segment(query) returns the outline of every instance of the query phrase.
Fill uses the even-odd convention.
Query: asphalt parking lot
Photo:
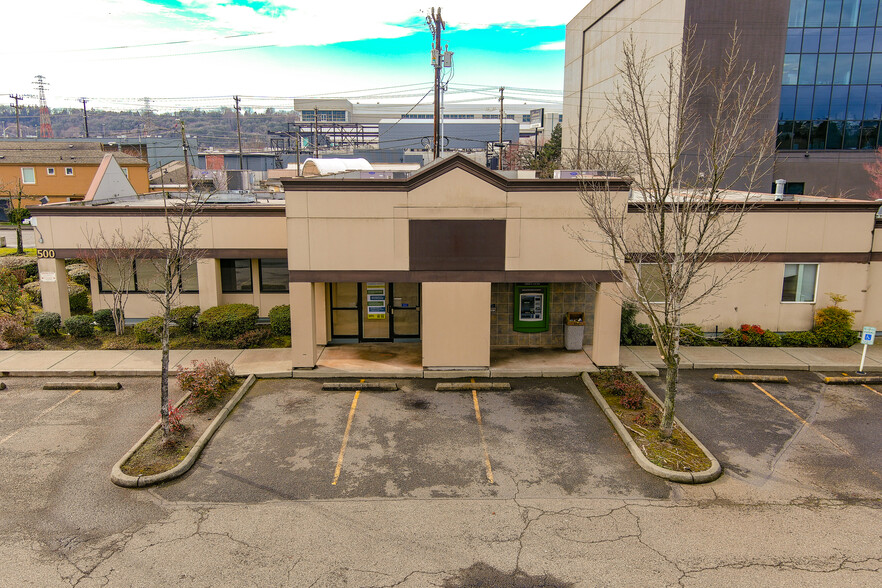
[[[321,382],[300,380],[260,380],[242,401],[187,476],[159,487],[156,492],[168,500],[255,502],[283,499],[495,497],[500,496],[667,497],[670,486],[638,468],[578,378],[552,379],[513,379],[511,392],[435,392],[433,380],[400,380],[396,392],[362,391],[354,404],[354,392],[321,392]]]
[[[843,499],[860,498],[878,498],[882,490],[882,385],[830,385],[823,382],[823,376],[838,376],[843,374],[793,371],[781,372],[756,370],[749,373],[786,375],[791,383],[720,382],[712,380],[713,370],[680,371],[680,385],[677,401],[677,415],[720,461],[726,473],[759,487],[776,475],[784,476],[803,486]],[[644,378],[659,396],[664,394],[664,378]],[[728,373],[732,370],[715,370]]]

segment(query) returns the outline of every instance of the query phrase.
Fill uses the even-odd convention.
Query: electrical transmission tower
[[[38,91],[39,105],[40,131],[40,138],[53,138],[54,134],[52,129],[49,109],[46,100],[45,91],[48,86],[43,75],[36,75],[34,85]]]

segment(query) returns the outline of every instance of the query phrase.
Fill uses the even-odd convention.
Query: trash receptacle
[[[565,349],[573,351],[581,350],[583,346],[584,328],[585,328],[584,319],[584,313],[572,312],[566,313],[565,334]]]

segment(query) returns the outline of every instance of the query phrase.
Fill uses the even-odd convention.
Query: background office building
[[[576,152],[590,144],[592,128],[601,120],[601,97],[613,91],[623,43],[632,31],[655,59],[680,47],[689,25],[695,26],[696,46],[704,46],[703,62],[710,66],[720,61],[736,23],[742,39],[741,57],[756,64],[764,71],[773,72],[772,97],[760,120],[775,141],[774,158],[756,190],[768,191],[777,177],[787,180],[787,192],[867,198],[873,187],[864,165],[875,160],[880,140],[880,117],[882,113],[882,11],[879,0],[795,0],[776,2],[757,0],[593,0],[567,26],[564,114],[564,147]]]

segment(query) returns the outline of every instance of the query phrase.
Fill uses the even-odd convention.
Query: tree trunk
[[[674,418],[675,400],[677,391],[679,364],[679,355],[671,357],[671,360],[666,360],[666,391],[664,401],[664,410],[662,420],[660,427],[660,434],[663,439],[667,439],[671,437],[673,428]]]
[[[164,318],[161,336],[161,409],[160,411],[163,435],[163,439],[167,439],[170,433],[168,404],[169,405],[168,393],[169,381],[169,330],[168,325],[169,319],[167,308],[164,313]]]
[[[24,254],[23,243],[22,226],[19,222],[16,226],[17,248],[17,254]]]

